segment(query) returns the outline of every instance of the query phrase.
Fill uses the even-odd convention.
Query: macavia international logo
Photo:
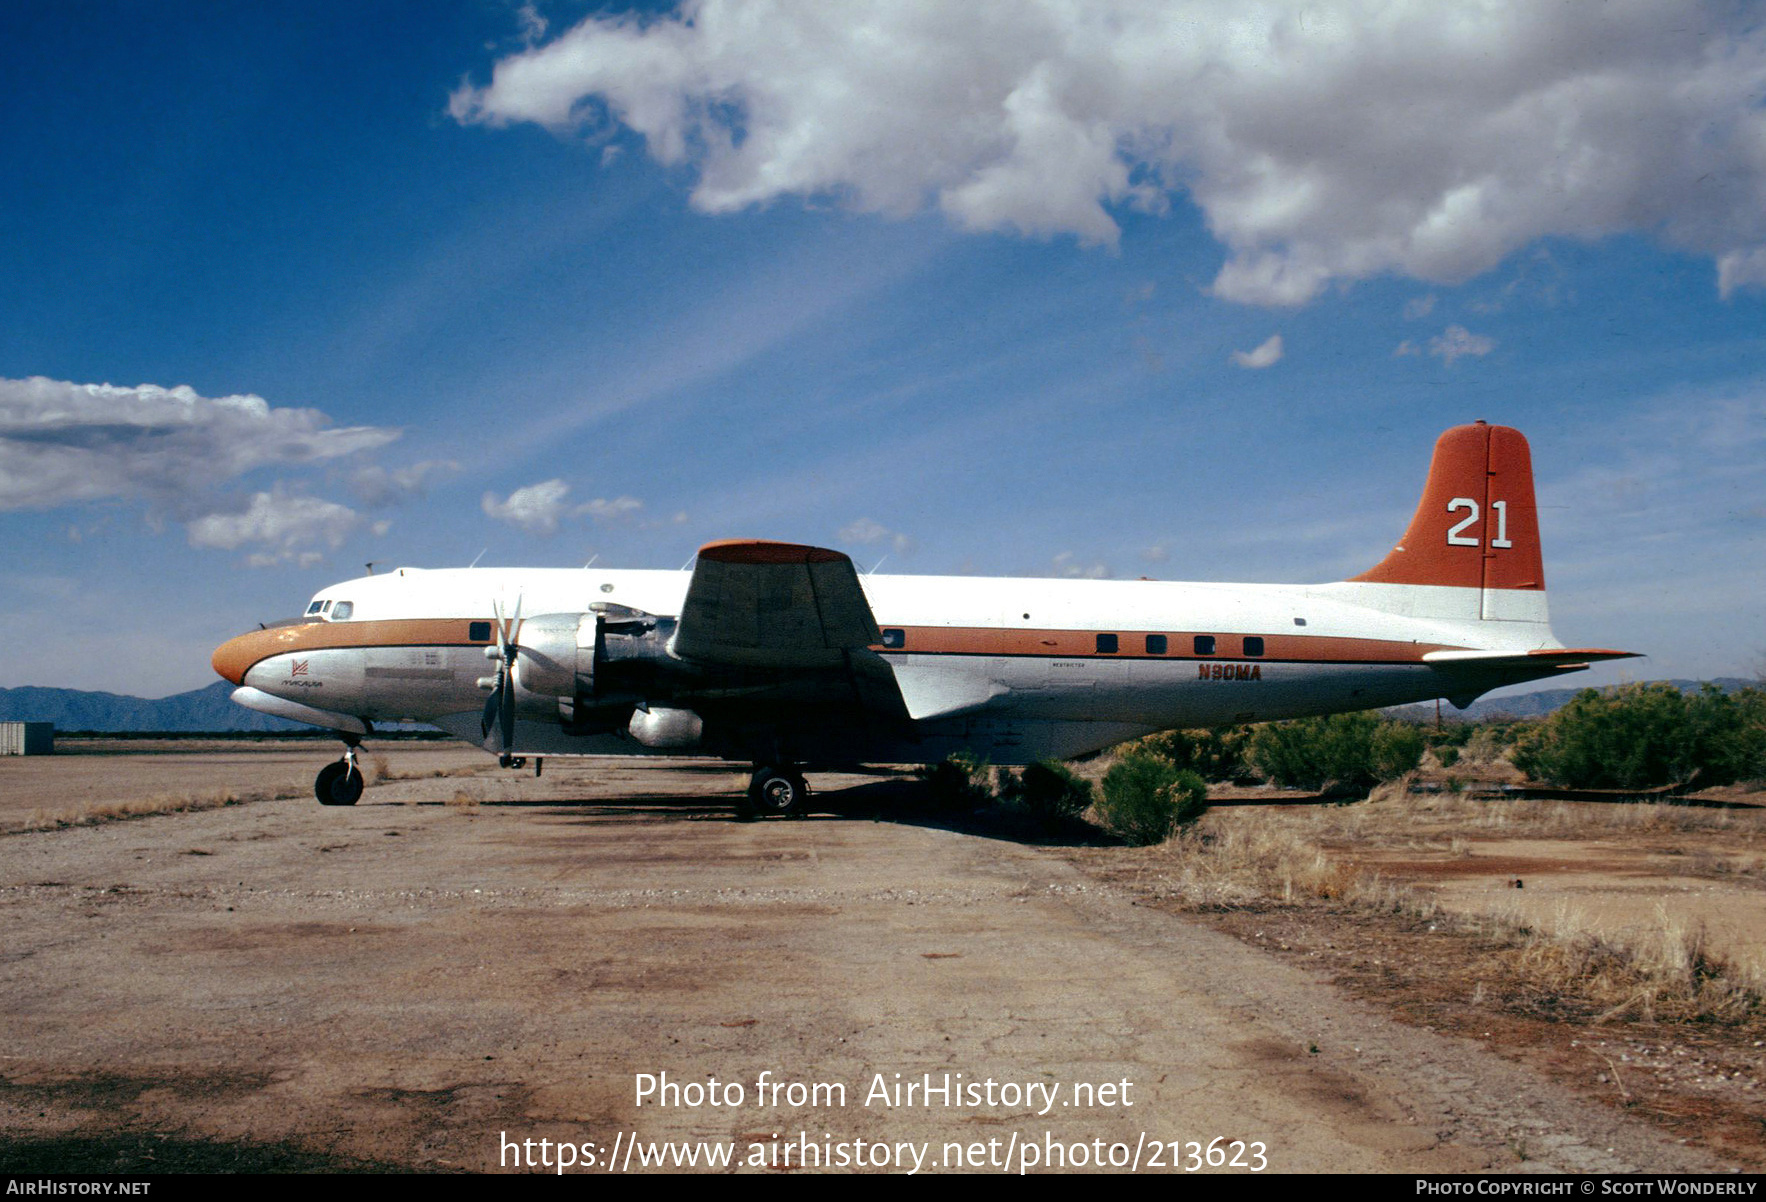
[[[314,689],[323,687],[323,681],[311,679],[309,673],[310,659],[293,660],[290,667],[288,678],[282,682],[284,686]]]

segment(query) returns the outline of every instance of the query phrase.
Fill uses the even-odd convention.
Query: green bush
[[[938,810],[971,810],[991,803],[995,797],[987,761],[971,752],[957,752],[938,763],[925,766],[918,770],[918,775],[927,782],[932,806]]]
[[[1644,789],[1670,785],[1711,786],[1756,778],[1766,772],[1766,693],[1747,688],[1730,695],[1710,683],[1691,696],[1665,682],[1603,690],[1587,689],[1520,738],[1512,757],[1516,767],[1533,779],[1574,788]]]
[[[1252,763],[1272,782],[1290,788],[1323,789],[1329,786],[1347,790],[1365,788],[1384,780],[1394,779],[1418,767],[1426,743],[1420,729],[1410,723],[1382,722],[1372,713],[1360,712],[1266,724],[1252,734],[1249,753]]]
[[[1417,769],[1421,761],[1426,744],[1422,730],[1414,724],[1388,721],[1380,723],[1373,732],[1370,742],[1370,771],[1376,782],[1393,780]]]
[[[1092,805],[1094,793],[1091,782],[1077,776],[1064,765],[1055,761],[1042,761],[1025,766],[1016,783],[1016,799],[1032,814],[1047,821],[1076,817]]]
[[[1101,797],[1094,805],[1105,828],[1131,845],[1142,846],[1163,842],[1180,826],[1193,821],[1206,809],[1207,784],[1197,773],[1181,769],[1162,756],[1136,751],[1123,756],[1104,776]]]
[[[1475,724],[1462,721],[1451,721],[1436,727],[1430,727],[1425,733],[1426,744],[1431,748],[1440,749],[1444,747],[1463,748],[1472,736],[1476,728]]]
[[[1442,767],[1451,768],[1457,764],[1461,753],[1460,746],[1450,745],[1436,746],[1435,751],[1438,760]]]
[[[1176,730],[1146,737],[1139,742],[1139,748],[1170,760],[1178,769],[1192,771],[1207,781],[1218,782],[1248,779],[1253,774],[1246,755],[1253,729],[1246,725],[1225,725],[1209,729]]]

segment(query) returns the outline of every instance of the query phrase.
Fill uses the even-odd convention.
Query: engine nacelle
[[[514,670],[516,708],[531,715],[556,717],[559,701],[593,693],[599,615],[592,613],[543,615],[521,621],[515,638],[519,648]]]
[[[646,710],[638,709],[632,715],[628,729],[633,738],[645,746],[658,749],[683,749],[698,746],[703,736],[704,724],[698,714],[690,710],[652,706]]]

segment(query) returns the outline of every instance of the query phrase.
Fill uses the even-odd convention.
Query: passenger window
[[[1096,651],[1101,654],[1115,654],[1118,650],[1118,634],[1112,633],[1108,634],[1097,634],[1096,639]]]
[[[905,630],[892,628],[882,630],[882,646],[888,649],[902,649],[905,644]]]
[[[468,636],[469,640],[475,642],[489,642],[492,632],[492,624],[487,621],[477,621],[469,623]]]
[[[331,614],[332,620],[348,620],[353,612],[353,603],[346,601],[336,603]]]
[[[1151,655],[1163,655],[1167,653],[1167,636],[1161,635],[1147,635],[1146,640],[1146,652]]]
[[[1244,654],[1248,657],[1262,656],[1264,652],[1264,638],[1257,636],[1249,636],[1244,639]]]
[[[1194,654],[1202,656],[1210,656],[1215,654],[1215,637],[1211,635],[1197,635],[1194,639]]]

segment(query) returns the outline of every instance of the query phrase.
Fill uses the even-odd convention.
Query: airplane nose
[[[237,685],[242,685],[245,674],[255,664],[273,653],[274,641],[268,630],[257,630],[230,639],[215,650],[211,658],[212,667],[223,678]]]

